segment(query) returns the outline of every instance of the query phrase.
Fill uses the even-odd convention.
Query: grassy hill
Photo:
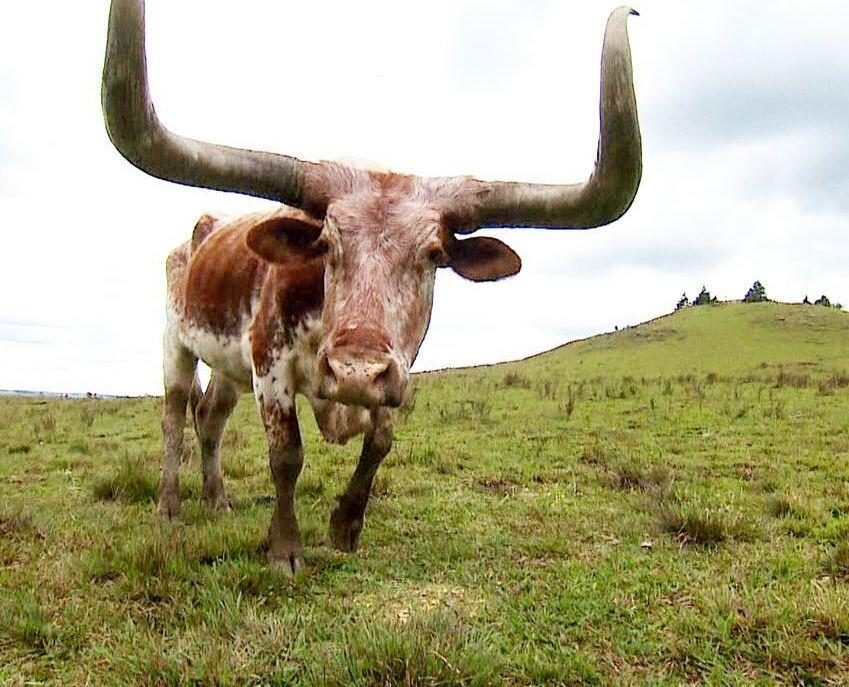
[[[152,514],[160,445],[157,399],[97,400],[0,399],[0,683],[286,685],[849,684],[849,315],[832,309],[769,303],[692,308],[624,331],[576,342],[520,362],[419,375],[414,400],[398,428],[395,445],[378,477],[358,555],[348,556],[329,549],[325,532],[330,509],[355,463],[359,441],[342,449],[321,443],[307,407],[300,407],[307,459],[297,496],[310,573],[293,585],[266,567],[263,545],[271,507],[264,441],[253,403],[243,399],[224,438],[223,461],[235,512],[219,517],[199,505],[198,452],[192,436],[182,482],[186,498],[180,523],[158,523]]]
[[[733,302],[713,306],[691,307],[623,331],[571,343],[521,362],[520,366],[529,372],[544,368],[575,378],[597,375],[633,374],[637,369],[642,376],[720,373],[741,375],[763,367],[842,369],[849,364],[849,317],[842,311],[828,308],[775,303],[749,304]]]

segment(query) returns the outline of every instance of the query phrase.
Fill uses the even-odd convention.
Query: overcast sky
[[[684,291],[694,297],[704,283],[720,299],[739,299],[757,278],[773,299],[795,301],[824,294],[849,304],[849,8],[840,1],[717,1],[644,0],[630,26],[644,149],[644,179],[632,210],[614,225],[588,232],[495,231],[523,256],[521,275],[497,284],[471,284],[442,269],[438,277],[433,320],[415,369],[505,360],[667,313]],[[361,158],[401,171],[427,175],[472,174],[481,178],[549,182],[578,182],[591,171],[597,143],[598,67],[604,23],[614,3],[541,0],[289,1],[148,0],[148,50],[153,98],[164,124],[178,133],[210,141],[318,159]],[[165,255],[188,237],[199,214],[207,210],[234,213],[272,207],[259,200],[181,187],[147,177],[120,158],[104,134],[99,95],[108,1],[7,3],[0,24],[0,388],[128,394],[159,393]]]

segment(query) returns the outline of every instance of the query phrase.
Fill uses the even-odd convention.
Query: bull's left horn
[[[619,7],[609,16],[605,34],[601,66],[600,115],[600,134],[596,164],[592,174],[585,182],[572,185],[551,185],[505,182],[473,182],[480,203],[474,220],[478,227],[537,227],[561,229],[585,229],[613,222],[626,212],[634,200],[642,174],[641,140],[633,82],[630,46],[627,33],[627,17],[637,12],[627,7]]]
[[[238,193],[270,199],[302,208],[318,205],[322,200],[305,197],[304,176],[315,164],[282,155],[227,147],[177,136],[161,125],[150,98],[145,53],[144,0],[113,0],[110,11],[106,53],[102,85],[102,104],[108,135],[119,152],[136,167],[156,177],[181,184]]]

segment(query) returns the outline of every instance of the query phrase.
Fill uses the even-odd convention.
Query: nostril
[[[396,361],[392,360],[385,370],[379,376],[378,383],[383,395],[383,404],[392,407],[397,407],[401,405],[404,394],[404,389],[406,385],[405,378],[400,365]]]
[[[316,361],[316,367],[319,380],[328,377],[335,380],[335,374],[333,371],[326,353],[322,352],[318,357]]]
[[[395,363],[390,361],[386,363],[382,370],[381,370],[373,377],[373,383],[377,386],[384,389],[388,388],[392,383],[393,379],[397,376],[394,371]]]
[[[401,370],[399,364],[393,359],[389,359],[383,370],[375,377],[374,382],[375,387],[380,390],[384,397],[384,403],[391,405],[396,406],[400,403],[400,399],[403,392],[403,382]]]

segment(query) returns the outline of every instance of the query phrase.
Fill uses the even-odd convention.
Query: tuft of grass
[[[489,421],[493,405],[490,399],[479,398],[459,401],[439,407],[438,411],[440,418],[443,422],[474,421],[480,423]]]
[[[766,508],[768,513],[774,517],[779,518],[791,518],[799,520],[805,520],[809,516],[807,509],[801,501],[799,497],[791,493],[786,493],[782,494],[773,494],[767,497],[766,502]]]
[[[849,599],[844,592],[831,586],[820,590],[813,600],[812,606],[809,610],[807,620],[807,628],[809,636],[814,639],[825,639],[845,645],[849,645]]]
[[[522,488],[522,484],[518,481],[510,477],[502,475],[492,475],[478,480],[478,484],[486,491],[504,496],[514,494]]]
[[[636,460],[627,461],[623,460],[614,465],[606,475],[606,482],[612,487],[627,491],[651,491],[661,494],[668,493],[672,485],[672,473],[665,465],[655,465],[647,466]]]
[[[818,387],[819,394],[827,395],[838,389],[842,389],[849,386],[849,373],[843,372],[835,372],[820,380]]]
[[[309,471],[302,475],[299,479],[296,485],[297,494],[319,499],[325,492],[325,483],[321,476],[317,474],[313,471]]]
[[[222,461],[222,471],[225,477],[235,479],[244,479],[252,475],[257,472],[256,465],[254,462],[244,455],[228,455]]]
[[[94,404],[89,402],[85,402],[80,409],[80,422],[83,427],[87,429],[91,429],[98,414],[98,413]]]
[[[793,373],[782,368],[776,377],[775,384],[775,388],[791,387],[795,389],[803,389],[808,387],[811,382],[811,378],[809,374]]]
[[[445,457],[440,457],[433,463],[433,468],[439,475],[449,475],[453,474],[457,471],[458,467],[457,463]]]
[[[95,481],[92,487],[93,496],[98,500],[107,501],[120,501],[128,503],[137,503],[152,502],[156,499],[158,479],[154,472],[149,469],[145,461],[138,456],[132,457],[125,455],[117,471],[101,477]]]
[[[825,571],[830,575],[839,580],[845,581],[849,581],[849,543],[844,541],[840,543],[829,553],[823,566]]]
[[[342,641],[335,643],[331,653],[320,668],[310,666],[303,684],[312,686],[345,687],[403,687],[449,685],[476,687],[497,684],[500,664],[499,656],[482,634],[464,623],[454,614],[438,613],[421,619],[414,617],[405,622],[369,620],[354,621],[345,631]]]
[[[16,537],[24,537],[35,531],[35,528],[32,515],[28,512],[5,505],[0,510],[0,538],[9,539]]]
[[[51,412],[47,412],[41,417],[40,422],[40,426],[42,430],[46,433],[53,434],[56,430],[57,424],[56,420],[56,416]]]
[[[222,438],[222,447],[226,448],[229,452],[243,450],[248,444],[248,442],[244,432],[237,427],[230,425],[228,425]]]
[[[531,380],[521,374],[514,372],[510,372],[505,375],[502,380],[502,386],[510,388],[517,388],[530,389],[532,385]]]
[[[704,547],[714,547],[730,540],[746,540],[751,538],[752,529],[739,513],[727,507],[718,507],[696,501],[690,502],[677,498],[671,502],[664,502],[659,508],[659,519],[662,530],[674,536],[681,545],[692,545]]]
[[[42,654],[47,653],[58,644],[59,638],[56,626],[33,595],[23,590],[15,590],[7,598],[0,600],[0,639],[5,639],[35,653]]]
[[[537,392],[540,399],[554,400],[558,397],[559,381],[558,379],[546,379],[539,383],[537,387]]]
[[[126,576],[135,577],[141,579],[162,577],[168,573],[175,573],[184,569],[186,565],[183,547],[175,536],[153,532],[124,542],[116,542],[114,547],[108,543],[101,549],[97,549],[90,555],[88,566],[90,576],[97,580],[104,581]]]
[[[579,457],[580,461],[589,465],[600,466],[604,466],[608,464],[610,459],[608,452],[600,442],[596,441],[585,446],[582,451]]]

